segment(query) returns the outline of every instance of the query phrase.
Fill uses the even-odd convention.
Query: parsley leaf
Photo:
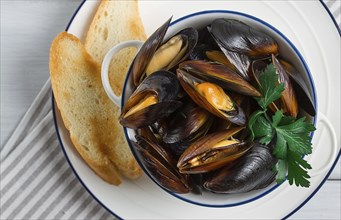
[[[259,116],[254,126],[253,127],[255,135],[255,137],[260,137],[259,142],[266,145],[270,143],[272,139],[274,134],[273,129],[270,122],[263,116]]]
[[[259,90],[262,95],[262,97],[255,97],[255,99],[264,111],[266,109],[269,104],[278,99],[281,97],[281,94],[284,90],[284,85],[285,84],[281,83],[277,85],[278,81],[278,76],[276,72],[275,68],[273,64],[269,64],[263,72],[261,72],[258,79],[260,84]]]
[[[273,153],[276,157],[276,158],[284,160],[287,158],[287,142],[283,135],[279,133],[276,133],[276,137],[277,137],[275,148],[274,147]]]
[[[310,132],[314,131],[315,127],[310,123],[306,122],[304,117],[299,119],[295,121],[292,121],[292,117],[283,116],[282,112],[277,111],[273,117],[272,125],[276,132],[276,143],[274,148],[273,153],[279,160],[277,164],[276,163],[277,177],[276,176],[277,182],[283,181],[283,176],[285,176],[287,171],[283,168],[287,167],[289,184],[292,185],[294,182],[296,186],[309,187],[310,184],[308,178],[310,178],[306,170],[311,168],[310,164],[303,159],[301,156],[309,154],[312,152]],[[284,122],[284,125],[280,125]]]
[[[279,135],[283,137],[287,142],[288,147],[291,151],[296,152],[302,155],[307,155],[312,153],[311,141],[311,137],[309,136],[310,132],[314,131],[315,127],[310,123],[306,122],[304,117],[303,117],[294,122],[293,123],[281,126],[275,128],[278,137],[278,135]]]
[[[288,152],[288,156],[287,160],[288,164],[288,176],[289,184],[291,185],[295,182],[295,186],[309,187],[310,185],[308,178],[310,178],[307,171],[302,168],[311,169],[311,166],[298,154],[289,150]]]
[[[296,186],[309,187],[310,183],[307,169],[311,169],[311,165],[303,159],[303,156],[312,153],[311,140],[310,133],[316,129],[312,123],[306,121],[305,117],[297,119],[295,117],[285,116],[281,110],[277,111],[269,117],[267,110],[268,105],[281,97],[281,93],[284,91],[284,87],[282,83],[278,84],[278,76],[274,67],[271,63],[260,75],[259,78],[260,85],[259,90],[263,97],[253,97],[258,103],[262,110],[255,111],[250,117],[248,124],[248,128],[250,132],[250,138],[252,142],[256,137],[260,143],[265,144],[274,143],[275,145],[272,153],[278,160],[273,169],[277,171],[276,180],[279,183],[284,182],[288,174],[288,180],[290,185],[295,184]]]

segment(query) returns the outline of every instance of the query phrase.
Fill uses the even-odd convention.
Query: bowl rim
[[[242,12],[230,10],[203,10],[205,11],[200,11],[183,16],[175,20],[170,23],[169,28],[176,24],[185,20],[191,18],[198,16],[209,14],[230,14],[244,17],[252,20],[259,23],[261,26],[265,26],[273,31],[282,38],[285,43],[290,47],[297,56],[305,71],[311,87],[311,91],[313,96],[314,105],[317,113],[318,111],[316,88],[313,79],[312,75],[305,60],[297,48],[283,33],[273,26],[267,22],[257,17]],[[140,161],[139,156],[136,151],[131,142],[128,130],[130,128],[123,127],[125,137],[132,153],[145,174],[158,186],[163,190],[173,196],[188,203],[200,206],[208,207],[213,208],[221,208],[238,206],[246,204],[252,202],[261,198],[270,193],[286,181],[279,184],[277,183],[272,183],[273,186],[269,185],[269,189],[267,189],[263,192],[245,200],[240,201],[231,203],[223,204],[212,204],[201,202],[196,201],[186,198],[180,194],[175,193],[168,190],[162,186],[154,179],[146,168],[144,164]],[[121,109],[123,109],[125,102],[127,86],[129,83],[132,65],[135,59],[131,63],[124,82],[122,93],[121,102]],[[314,126],[316,126],[318,114],[312,117]],[[311,132],[310,136],[313,137],[314,133],[315,132]]]

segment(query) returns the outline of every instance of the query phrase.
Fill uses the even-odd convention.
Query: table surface
[[[48,64],[50,44],[55,36],[65,28],[81,0],[54,1],[46,0],[9,1],[1,0],[1,148],[2,148],[18,123],[46,81],[49,77],[49,69]],[[340,219],[340,213],[341,177],[340,173],[341,165],[340,161],[327,181],[311,200],[290,218],[293,219]]]

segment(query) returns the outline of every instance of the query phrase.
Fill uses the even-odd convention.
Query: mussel
[[[245,79],[249,81],[250,79],[250,67],[252,59],[256,59],[268,57],[272,54],[278,54],[278,45],[276,41],[271,37],[265,33],[257,30],[240,21],[235,20],[231,19],[217,19],[213,21],[209,30],[219,46],[221,50],[229,61],[229,63],[233,64],[238,71],[239,74]]]
[[[283,83],[284,85],[284,90],[282,93],[281,99],[276,101],[276,102],[270,104],[270,106],[269,106],[274,112],[280,109],[285,113],[291,116],[296,117],[298,113],[299,109],[298,108],[298,101],[295,90],[294,91],[293,83],[287,72],[282,65],[274,55],[273,54],[270,61],[274,66],[274,67],[278,75],[278,83]],[[257,60],[253,62],[252,67],[253,80],[259,85],[260,85],[258,79],[260,71],[264,70],[267,65],[269,62],[268,60]]]
[[[245,128],[242,127],[238,127],[227,130],[219,131],[205,136],[199,139],[195,142],[190,145],[183,153],[180,157],[178,161],[177,166],[181,174],[182,173],[191,174],[208,172],[219,168],[235,160],[240,157],[247,152],[250,148],[246,141],[237,139],[232,136],[236,135],[239,132]]]
[[[285,70],[288,75],[289,75],[294,88],[297,99],[298,100],[300,100],[300,105],[309,115],[314,116],[316,115],[316,110],[314,105],[313,98],[309,89],[310,88],[309,86],[303,78],[301,74],[293,65],[286,61],[282,59],[279,59],[279,62]]]
[[[192,61],[188,61],[182,62],[179,66],[180,69],[185,70],[192,75],[203,80],[212,82],[220,86],[225,89],[249,96],[253,96],[257,97],[261,95],[258,90],[255,89],[249,82],[245,80],[232,69],[226,66],[217,63],[209,62],[201,60],[196,60]]]
[[[190,74],[186,71],[180,68],[177,71],[177,75],[179,80],[182,87],[195,103],[204,108],[213,114],[225,120],[228,120],[236,124],[241,125],[245,125],[246,121],[245,115],[243,111],[228,95],[220,86],[213,83],[202,80]]]
[[[170,23],[170,19],[153,33],[142,46],[135,59],[131,68],[133,80],[135,86],[139,85],[145,77],[157,71],[164,70],[169,70],[176,66],[180,62],[187,59],[197,42],[198,36],[197,30],[193,28],[187,28],[182,30],[163,43],[164,37]]]
[[[148,139],[141,136],[136,136],[137,142],[134,142],[134,146],[141,154],[141,160],[147,168],[149,173],[153,176],[154,180],[164,188],[173,192],[180,193],[188,193],[191,189],[188,182],[186,175],[179,173],[176,167],[176,162],[173,158],[171,154],[167,151],[165,147],[160,146],[160,144],[154,141]]]
[[[158,119],[166,117],[173,112],[183,104],[180,101],[176,100],[178,92],[180,91],[180,86],[177,77],[173,73],[166,71],[159,71],[149,76],[141,83],[130,97],[122,110],[119,120],[123,126],[135,129],[143,127],[150,125],[158,120]]]
[[[270,184],[275,181],[276,172],[273,171],[273,167],[277,161],[272,154],[271,150],[268,146],[262,145],[256,142],[252,147],[243,157],[238,160],[231,166],[223,168],[215,175],[214,175],[204,183],[204,188],[210,191],[217,193],[241,193],[248,192],[252,190],[261,189],[266,187]]]
[[[153,56],[155,52],[162,42],[163,39],[168,29],[169,23],[170,25],[171,18],[170,18],[151,35],[142,46],[140,50],[137,54],[132,64],[131,70],[131,74],[133,79],[133,84],[136,86],[141,82],[142,76],[146,68]]]
[[[272,61],[275,68],[278,74],[279,82],[284,84],[284,90],[281,97],[282,109],[290,115],[294,117],[296,117],[298,113],[298,103],[295,92],[293,86],[293,85],[289,77],[289,76],[285,70],[274,55],[272,55]]]
[[[232,52],[243,54],[252,58],[259,58],[268,57],[274,54],[278,54],[278,46],[275,40],[271,37],[265,33],[257,30],[240,21],[231,19],[217,19],[212,22],[210,30],[213,36],[220,47]]]

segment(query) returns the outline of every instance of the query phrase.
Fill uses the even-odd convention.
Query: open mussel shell
[[[286,72],[290,77],[291,81],[292,81],[296,96],[299,101],[300,105],[309,115],[314,116],[316,115],[316,111],[313,100],[312,94],[309,89],[309,86],[303,78],[301,74],[293,65],[286,61],[282,59],[279,59],[279,61],[282,66],[286,71]]]
[[[278,54],[278,45],[274,39],[270,36],[263,32],[257,30],[251,27],[246,24],[236,20],[230,19],[224,19],[220,18],[222,19],[217,19],[212,22],[210,30],[211,33],[220,47],[232,52],[243,54],[252,58],[268,57],[272,54]]]
[[[170,153],[163,147],[159,145],[159,144],[140,136],[136,136],[137,141],[134,146],[141,154],[141,158],[142,162],[146,167],[149,173],[153,178],[156,182],[166,189],[176,193],[187,193],[191,190],[187,182],[187,177],[184,175],[178,172],[175,166],[175,161]]]
[[[173,73],[166,71],[158,71],[148,77],[141,83],[130,97],[125,105],[119,118],[120,122],[123,126],[135,129],[143,127],[150,125],[158,120],[158,119],[166,117],[173,112],[183,104],[181,102],[176,100],[180,87],[177,77]]]
[[[174,67],[179,63],[187,59],[195,46],[197,44],[198,34],[197,30],[193,28],[187,28],[182,30],[164,42],[155,52],[152,58],[147,66],[145,71],[147,76],[156,71],[163,69],[166,70],[170,70]]]
[[[193,101],[201,107],[205,109],[215,115],[223,119],[231,121],[231,122],[239,125],[243,125],[246,123],[246,119],[245,115],[243,111],[225,92],[220,86],[214,84],[200,79],[190,74],[186,71],[178,67],[177,71],[177,75],[181,85],[185,92],[190,96]]]
[[[165,35],[168,29],[170,22],[172,18],[170,18],[150,36],[142,46],[138,53],[137,54],[134,60],[131,68],[131,72],[134,85],[137,86],[140,82],[143,77],[142,76],[144,73],[145,69],[149,63],[153,56],[155,52],[162,42]]]
[[[296,95],[297,93],[294,88],[293,83],[287,72],[282,65],[274,55],[272,55],[271,59],[257,60],[253,61],[252,65],[253,81],[260,86],[259,80],[258,80],[260,72],[266,68],[268,64],[272,63],[278,75],[278,82],[283,83],[284,87],[284,91],[283,91],[280,99],[270,104],[269,108],[274,112],[280,109],[286,114],[295,117],[297,117],[299,111],[298,104],[298,100]]]
[[[196,45],[198,38],[198,33],[196,29],[192,28],[187,28],[182,30],[171,37],[164,42],[163,41],[169,25],[170,19],[152,34],[142,46],[135,59],[132,68],[132,74],[134,85],[137,86],[147,76],[157,71],[164,70],[170,70],[175,67],[178,63],[183,61],[187,59]]]
[[[291,116],[296,117],[298,113],[299,109],[298,108],[298,102],[296,96],[296,94],[294,90],[293,85],[286,71],[282,66],[274,55],[272,55],[272,61],[275,68],[278,74],[278,78],[279,82],[284,84],[284,90],[282,93],[281,99],[282,107],[284,110],[284,112],[286,112]]]
[[[269,147],[258,143],[254,143],[251,149],[241,158],[236,161],[232,166],[228,166],[223,168],[216,174],[209,178],[204,184],[204,188],[210,191],[217,193],[243,193],[248,192],[253,190],[265,188],[275,180],[276,173],[272,170],[274,165],[276,164],[276,160],[274,156],[273,156]]]
[[[192,61],[186,61],[180,64],[180,68],[185,70],[191,74],[206,81],[212,82],[220,86],[225,89],[234,91],[241,94],[249,96],[262,96],[250,83],[245,80],[238,74],[234,70],[230,68],[225,65],[222,65],[218,63],[209,62],[202,60],[194,60]]]
[[[207,135],[199,139],[190,145],[183,153],[180,157],[178,161],[177,166],[181,173],[191,174],[200,173],[205,173],[219,168],[235,160],[245,154],[251,147],[244,141],[240,141],[231,137],[245,128],[239,127],[236,128],[232,128],[228,130],[220,131]]]

